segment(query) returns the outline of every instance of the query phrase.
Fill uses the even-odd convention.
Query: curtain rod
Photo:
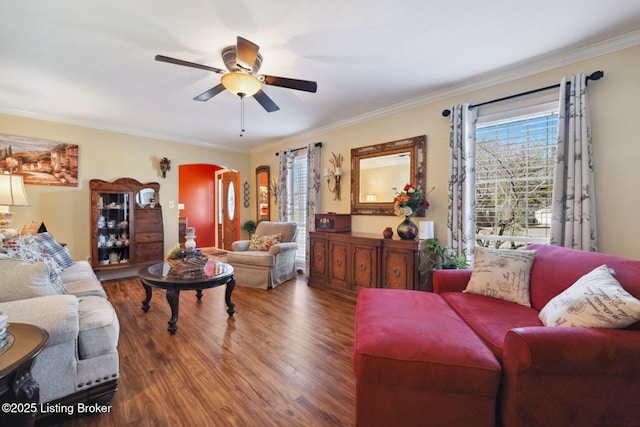
[[[292,149],[289,151],[293,151],[293,152],[305,149],[308,147],[300,147],[298,148]],[[317,142],[313,145],[316,147],[322,147],[322,142]],[[279,156],[279,152],[276,152],[275,155],[278,156]]]
[[[547,90],[560,87],[560,83],[553,85],[524,92],[504,97],[483,102],[476,104],[470,105],[470,108],[473,108],[485,105],[507,100],[536,93]],[[604,76],[604,72],[600,70],[593,73],[586,77],[586,81],[592,80],[595,81],[600,79]],[[451,113],[450,109],[446,109],[442,111],[442,117],[448,117]],[[567,84],[571,84],[568,81]]]

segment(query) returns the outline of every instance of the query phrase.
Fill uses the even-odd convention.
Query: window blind
[[[486,246],[515,248],[534,242],[548,242],[550,226],[550,214],[553,185],[558,118],[557,111],[548,110],[543,112],[536,111],[532,113],[478,124],[476,130],[476,235],[479,244]]]
[[[293,199],[293,220],[297,225],[297,238],[298,248],[296,256],[296,264],[298,268],[304,269],[306,261],[307,220],[308,213],[307,209],[308,201],[307,168],[307,156],[306,149],[304,154],[296,155],[293,162],[293,189],[292,193]]]

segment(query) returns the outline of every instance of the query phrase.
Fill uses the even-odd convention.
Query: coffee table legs
[[[225,295],[225,302],[228,308],[227,311],[228,315],[231,316],[235,313],[235,304],[231,302],[231,295],[233,290],[235,286],[235,278],[232,277],[230,281],[226,284]]]
[[[180,291],[175,289],[169,288],[166,292],[166,297],[168,302],[171,309],[171,317],[167,324],[169,324],[168,331],[173,335],[178,329],[177,325],[179,310],[179,299]]]
[[[173,336],[179,327],[177,325],[179,313],[179,300],[180,290],[169,287],[166,290],[166,297],[171,309],[171,317],[168,323],[168,330]],[[236,283],[234,278],[232,276],[226,284],[225,295],[225,302],[227,306],[227,314],[232,317],[235,312],[235,305],[231,300],[231,296]],[[150,301],[152,297],[152,286],[148,285],[144,280],[141,280],[145,293],[145,298],[142,302],[142,309],[144,312],[148,312],[150,305]],[[202,289],[196,289],[196,296],[199,301],[202,297]]]
[[[142,302],[142,309],[144,312],[148,312],[150,305],[149,303],[152,297],[152,288],[148,285],[143,282],[142,282],[144,290],[145,290],[146,297],[145,298]]]
[[[168,323],[168,330],[171,334],[175,334],[178,328],[177,324],[179,312],[179,297],[180,291],[170,288],[166,290],[166,297],[168,302],[171,309],[171,317]],[[149,303],[152,297],[152,287],[144,283],[143,282],[143,286],[145,290],[146,296],[142,303],[142,310],[147,313],[151,305]]]

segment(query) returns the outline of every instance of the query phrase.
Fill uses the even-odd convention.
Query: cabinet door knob
[[[342,258],[336,258],[336,260],[335,261],[338,266],[340,266],[344,263],[343,262]]]
[[[398,267],[394,267],[392,271],[392,275],[395,277],[400,277],[401,272],[399,268]]]
[[[363,271],[367,270],[367,264],[365,262],[361,262],[359,266],[360,270]]]

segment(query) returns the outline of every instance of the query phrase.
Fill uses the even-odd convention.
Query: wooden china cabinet
[[[310,262],[309,285],[323,289],[333,294],[354,301],[360,289],[377,287],[384,288],[427,290],[425,278],[420,274],[420,242],[415,240],[385,239],[377,235],[351,232],[336,233],[317,231],[310,233]]]
[[[91,249],[91,263],[94,270],[121,268],[137,264],[143,264],[161,261],[164,257],[164,231],[161,207],[159,201],[159,183],[141,183],[131,178],[121,178],[111,182],[96,179],[90,180],[91,201],[91,219],[90,223]]]

